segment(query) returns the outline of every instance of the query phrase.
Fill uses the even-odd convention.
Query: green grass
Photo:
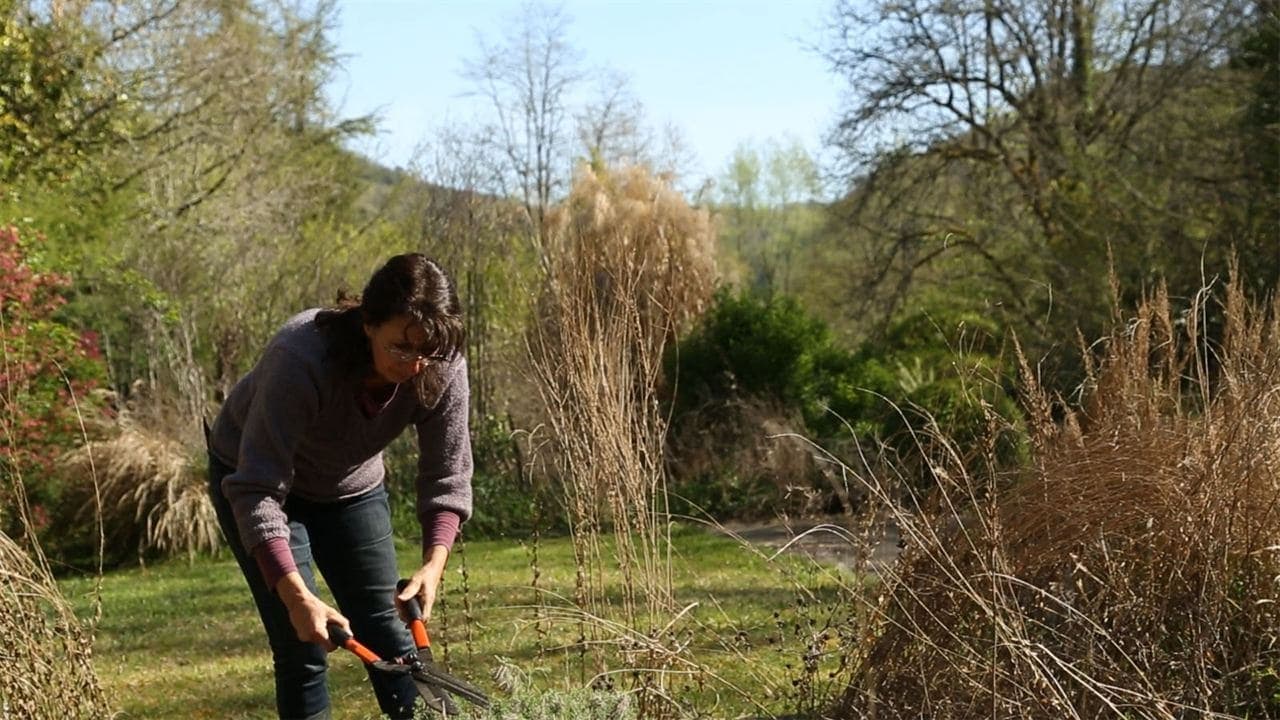
[[[683,655],[708,671],[672,677],[670,690],[677,701],[705,717],[769,716],[803,709],[834,690],[838,636],[829,626],[848,627],[838,585],[849,580],[800,560],[767,561],[731,540],[689,528],[675,534],[675,586],[678,605],[699,604],[674,625],[671,641],[683,644]],[[115,707],[126,718],[274,718],[274,705],[269,652],[245,583],[233,561],[225,554],[220,558],[170,562],[107,573],[102,586],[102,618],[96,632],[95,663]],[[574,642],[580,628],[573,622],[538,629],[528,547],[511,541],[482,541],[455,550],[431,627],[436,655],[453,672],[489,690],[495,700],[504,697],[492,675],[503,666],[514,667],[530,692],[574,693],[588,687],[598,670],[596,663],[584,664]],[[352,655],[332,655],[330,685],[336,718],[377,718],[377,709],[362,668]],[[574,569],[569,539],[544,540],[539,548],[543,605],[566,606],[554,597],[572,598]],[[61,585],[70,600],[86,614],[91,606],[92,578],[68,578]],[[630,673],[613,671],[601,680],[617,692],[629,689]],[[399,555],[404,572],[412,570],[417,548],[404,544]],[[803,656],[812,649],[820,659],[806,671]],[[462,587],[464,565],[470,614],[465,613]],[[622,669],[618,657],[610,656],[609,671]]]

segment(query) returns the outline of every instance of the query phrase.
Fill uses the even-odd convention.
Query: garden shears
[[[383,659],[336,624],[328,624],[330,642],[351,652],[376,671],[393,674],[407,674],[411,676],[421,696],[428,707],[448,717],[460,714],[449,693],[455,694],[482,708],[490,706],[487,695],[477,687],[444,671],[433,661],[429,638],[417,596],[403,603],[405,610],[410,619],[408,625],[414,640],[416,650],[408,655],[388,661]],[[407,581],[402,579],[397,586],[398,591],[403,589]]]

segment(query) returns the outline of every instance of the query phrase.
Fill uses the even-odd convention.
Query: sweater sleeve
[[[320,393],[315,370],[286,348],[275,346],[268,349],[253,371],[255,390],[243,425],[236,471],[222,479],[222,490],[232,509],[244,547],[252,552],[261,544],[274,538],[289,539],[288,521],[282,506],[293,481],[293,459],[304,432],[319,417]]]
[[[473,462],[469,432],[469,387],[466,359],[461,357],[451,368],[451,375],[439,400],[417,424],[420,454],[417,481],[417,513],[423,528],[423,550],[433,544],[451,546],[459,524],[470,517],[472,510],[472,487]]]

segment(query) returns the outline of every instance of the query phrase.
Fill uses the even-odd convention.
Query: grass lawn
[[[702,671],[670,676],[669,691],[675,699],[704,717],[765,717],[809,708],[838,684],[838,629],[850,627],[839,587],[851,579],[803,560],[783,558],[770,562],[734,541],[696,529],[681,529],[674,536],[675,597],[679,606],[698,604],[674,623],[667,642],[682,645],[681,655]],[[229,554],[219,558],[169,562],[111,572],[103,578],[101,620],[96,633],[95,662],[115,708],[127,718],[275,718],[269,652],[245,583]],[[494,679],[494,671],[514,667],[528,689],[564,691],[585,688],[595,679],[624,692],[631,678],[616,656],[610,656],[607,675],[597,676],[599,665],[573,646],[580,629],[575,621],[537,623],[539,599],[531,588],[531,553],[528,545],[509,541],[473,541],[456,549],[431,626],[436,656],[453,672],[487,689],[496,700],[504,696]],[[335,718],[374,718],[378,710],[358,659],[343,651],[332,655],[330,684]],[[569,538],[545,539],[538,548],[543,607],[568,607],[555,597],[572,598],[575,572]],[[84,616],[92,610],[93,578],[66,578],[62,589]],[[414,567],[418,548],[407,544],[400,547],[401,566],[406,573]]]

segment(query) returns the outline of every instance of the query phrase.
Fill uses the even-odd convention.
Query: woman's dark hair
[[[363,330],[363,325],[379,325],[396,316],[409,316],[423,329],[427,339],[419,352],[430,356],[453,359],[465,349],[465,328],[455,286],[450,276],[439,264],[422,254],[410,253],[392,257],[372,275],[360,296],[354,297],[340,293],[335,307],[323,310],[316,316],[316,324],[329,336],[330,354],[348,374],[359,376],[372,370],[372,355],[368,339]],[[446,363],[430,363],[414,380],[420,401],[428,407],[435,404],[444,388]]]

